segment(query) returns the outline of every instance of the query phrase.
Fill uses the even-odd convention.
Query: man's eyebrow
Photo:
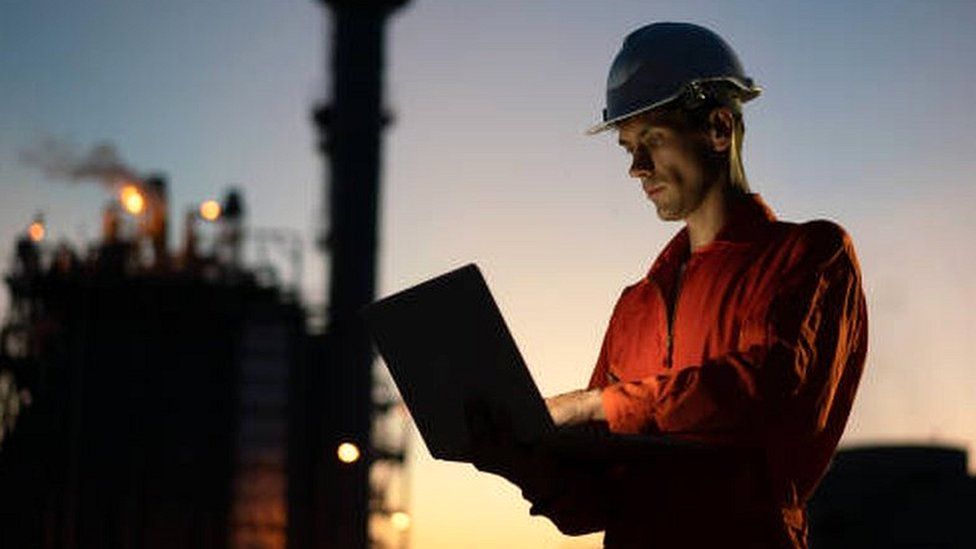
[[[641,132],[638,138],[642,143],[645,140],[653,133],[661,131],[661,128],[657,126],[649,126]]]
[[[652,133],[659,132],[662,130],[662,127],[653,126],[647,128],[640,132],[637,138],[637,142],[641,143],[648,139]],[[630,144],[622,138],[618,138],[618,143],[621,147],[628,148]]]

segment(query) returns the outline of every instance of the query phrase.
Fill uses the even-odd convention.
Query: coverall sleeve
[[[586,389],[602,388],[609,384],[617,381],[610,369],[610,364],[609,351],[612,345],[611,340],[613,336],[612,323],[612,319],[617,316],[619,308],[626,294],[633,289],[633,286],[623,289],[618,299],[611,316],[611,322],[606,331],[596,363]]]
[[[602,402],[612,431],[678,435],[705,442],[748,441],[773,431],[786,429],[795,435],[824,429],[845,369],[862,368],[867,336],[866,307],[860,281],[859,267],[850,239],[839,226],[824,222],[812,228],[810,241],[795,252],[798,258],[784,274],[783,282],[770,303],[763,324],[765,344],[756,344],[743,351],[725,354],[700,365],[686,368],[672,375],[654,376],[633,382],[610,384],[603,389]]]
[[[609,351],[611,334],[611,330],[608,328],[605,335],[597,361],[590,378],[587,388],[591,389],[606,386],[609,376]]]

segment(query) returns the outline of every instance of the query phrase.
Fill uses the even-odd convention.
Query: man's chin
[[[655,208],[658,218],[663,221],[679,221],[684,218],[679,213],[661,206],[655,203]]]

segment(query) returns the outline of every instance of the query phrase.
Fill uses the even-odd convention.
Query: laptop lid
[[[517,440],[528,443],[539,441],[556,430],[544,402],[520,354],[482,275],[476,265],[470,264],[373,303],[363,310],[367,326],[431,454],[438,459],[469,462],[473,459],[463,404],[469,400],[485,402],[491,409],[504,411],[512,418],[513,434]]]

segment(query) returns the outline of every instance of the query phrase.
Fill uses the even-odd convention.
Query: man
[[[684,222],[643,279],[624,290],[616,305],[588,388],[546,399],[555,422],[561,426],[604,422],[612,432],[660,435],[701,443],[714,451],[695,455],[678,453],[639,463],[627,459],[597,467],[571,463],[545,451],[496,444],[476,465],[515,481],[534,504],[533,512],[548,516],[566,533],[606,529],[606,546],[633,547],[806,547],[805,503],[826,470],[846,422],[865,360],[868,324],[858,264],[850,238],[839,226],[826,220],[798,224],[779,221],[758,195],[750,193],[740,157],[744,129],[740,105],[761,93],[743,73],[738,57],[720,37],[701,26],[657,22],[629,34],[610,71],[604,120],[593,132],[616,129],[619,143],[632,157],[628,175],[637,179],[662,220]]]

